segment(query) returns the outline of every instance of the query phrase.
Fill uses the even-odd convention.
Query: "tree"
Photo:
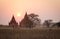
[[[37,15],[33,13],[28,15],[28,16],[32,18],[38,17],[38,15]]]
[[[28,15],[29,19],[33,22],[33,26],[40,25],[41,20],[38,18],[39,16],[33,13]]]
[[[52,25],[52,20],[44,20],[46,21],[42,24],[45,26],[50,27],[51,23]]]
[[[60,27],[60,22],[56,22],[58,23],[54,23],[53,26],[54,27]]]
[[[56,24],[59,28],[60,26],[60,22],[57,22]]]

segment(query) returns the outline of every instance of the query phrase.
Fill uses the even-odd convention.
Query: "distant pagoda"
[[[24,17],[20,23],[20,27],[24,27],[29,28],[27,27],[31,28],[33,23],[29,20],[27,13],[27,11]]]
[[[13,16],[10,22],[9,21],[9,26],[16,27],[18,26],[18,24],[15,19],[14,14]]]

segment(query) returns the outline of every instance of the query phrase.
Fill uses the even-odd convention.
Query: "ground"
[[[0,39],[60,39],[60,28],[55,28],[57,29],[53,28],[47,28],[35,29],[23,29],[19,28],[21,29],[17,29],[13,28],[15,29],[0,29]]]

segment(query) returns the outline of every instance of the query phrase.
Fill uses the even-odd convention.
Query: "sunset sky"
[[[23,20],[23,18],[25,14],[26,11],[28,14],[33,13],[38,14],[40,19],[43,21],[49,19],[51,19],[55,21],[60,21],[60,0],[0,0],[0,24],[4,24],[4,25],[8,24],[11,19],[12,16],[14,15],[17,22],[19,22],[22,18]],[[19,14],[20,14],[20,15],[19,16]]]

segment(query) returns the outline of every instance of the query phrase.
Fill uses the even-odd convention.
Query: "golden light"
[[[20,17],[22,15],[19,13],[17,13],[17,17]]]

